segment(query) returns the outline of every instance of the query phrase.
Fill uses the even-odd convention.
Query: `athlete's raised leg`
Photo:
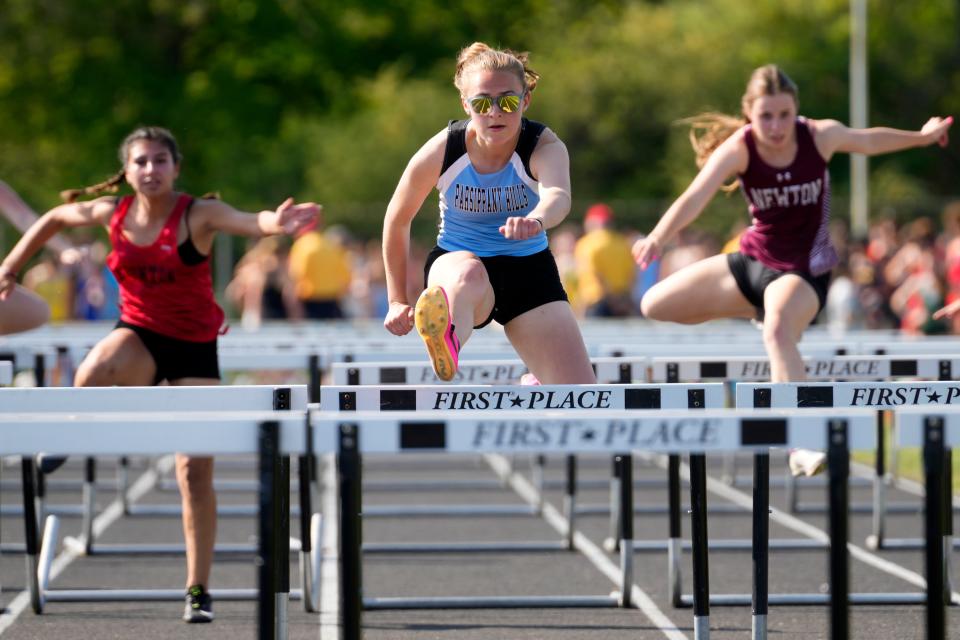
[[[780,277],[768,285],[764,293],[764,306],[763,337],[770,364],[772,382],[794,382],[806,379],[806,373],[798,347],[803,331],[813,320],[818,312],[819,302],[814,289],[800,276],[788,274]],[[789,452],[788,463],[792,474],[811,476],[821,472],[826,466],[826,456],[825,452],[803,449],[794,449]]]
[[[593,384],[596,380],[578,324],[569,304],[564,301],[555,301],[540,306],[516,317],[505,325],[505,333],[527,367],[542,384]]]
[[[697,262],[681,269],[655,285],[646,293],[641,301],[641,311],[644,316],[654,320],[693,324],[721,318],[754,318],[757,310],[742,294],[729,268],[726,255],[720,254]]]
[[[484,322],[492,311],[494,302],[494,295],[484,264],[473,254],[464,250],[441,255],[431,266],[428,277],[428,285],[418,300],[415,309],[415,322],[418,332],[425,342],[436,373],[443,380],[452,380],[457,370],[459,350],[472,333],[473,327]]]
[[[819,301],[813,287],[798,275],[788,274],[776,279],[766,287],[764,294],[763,340],[770,361],[771,375],[771,382],[788,382],[803,381],[806,377],[805,369],[798,347],[803,332],[815,318],[819,308]]]

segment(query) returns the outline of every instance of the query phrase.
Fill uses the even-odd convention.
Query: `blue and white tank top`
[[[509,240],[498,231],[508,217],[523,217],[530,213],[539,202],[538,183],[531,175],[529,163],[545,125],[523,118],[516,148],[507,164],[499,171],[487,174],[477,172],[469,158],[466,145],[466,133],[469,120],[453,121],[449,122],[443,167],[438,182],[440,216],[437,246],[448,251],[466,250],[483,257],[497,255],[526,256],[545,250],[548,246],[546,234],[542,232],[525,240]]]

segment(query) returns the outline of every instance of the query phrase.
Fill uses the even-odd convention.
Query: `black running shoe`
[[[44,474],[50,474],[58,469],[67,461],[67,457],[63,456],[52,456],[41,453],[36,455],[36,464],[39,471]]]
[[[202,585],[193,585],[187,589],[185,597],[185,606],[183,620],[188,623],[205,623],[212,622],[214,618],[212,610],[212,600],[209,594]]]

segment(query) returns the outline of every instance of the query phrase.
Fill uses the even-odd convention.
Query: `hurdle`
[[[792,433],[776,446],[804,448],[828,451],[830,480],[829,490],[831,586],[847,578],[836,574],[836,558],[839,546],[833,542],[841,539],[848,543],[846,519],[848,508],[849,451],[860,449],[873,449],[876,445],[876,418],[874,410],[857,407],[838,407],[827,409],[821,408],[793,409],[799,414],[809,411],[825,412],[838,416],[852,410],[870,418],[861,420],[863,426],[855,439],[837,434],[835,420],[829,433],[798,434],[796,440]],[[816,593],[768,594],[767,578],[769,559],[768,521],[769,499],[766,487],[769,470],[769,452],[754,452],[755,485],[753,499],[753,594],[719,594],[709,598],[710,603],[719,606],[753,605],[753,638],[766,638],[766,617],[769,604],[782,605],[800,605],[825,604],[832,596],[832,586],[830,595]],[[928,602],[927,593],[848,593],[847,604],[915,604]],[[693,514],[692,530],[706,527],[705,509],[696,508]],[[697,469],[691,458],[690,473],[692,485],[705,483],[705,471]],[[697,593],[692,596],[683,595],[682,606],[696,606]],[[801,437],[812,438],[818,435],[824,439],[818,444],[800,444]],[[936,542],[942,556],[944,528],[939,530]],[[946,568],[941,558],[939,573],[945,575]]]
[[[334,385],[342,386],[402,384],[446,384],[437,378],[432,366],[425,360],[417,363],[388,361],[370,362],[332,363],[331,368]],[[465,360],[460,363],[453,384],[513,384],[528,370],[522,361],[515,359],[507,361],[487,360]],[[598,383],[623,384],[647,381],[647,357],[629,357],[595,357],[591,359]]]
[[[281,411],[303,418],[307,407],[305,386],[296,385],[288,387],[248,386],[208,386],[196,387],[174,386],[59,388],[21,388],[0,390],[1,416],[9,423],[21,414],[38,419],[48,415],[51,421],[59,419],[69,425],[74,424],[74,416],[96,411],[98,416],[125,416],[131,424],[139,425],[138,412],[150,416],[169,411],[171,407],[186,407],[200,422],[227,410],[239,416],[240,412]],[[79,539],[65,538],[64,545],[74,553],[90,555],[182,554],[185,546],[140,544],[118,545],[94,544],[92,525],[93,491],[91,487],[85,493],[85,503],[90,516],[84,521],[84,532]],[[299,551],[304,605],[313,611],[316,605],[315,584],[319,571],[319,553],[313,551],[321,523],[319,514],[301,518],[301,540],[296,544],[290,544],[288,534],[285,538],[287,549]],[[27,564],[37,566],[50,559],[47,555],[37,560],[36,535],[38,521],[34,507],[32,461],[26,460],[23,467],[23,477]],[[92,591],[55,594],[53,599],[77,601],[84,599],[169,599],[169,593],[146,591]],[[49,516],[43,539],[45,553],[53,555],[59,523],[56,516]],[[306,469],[302,466],[300,496],[301,513],[312,514],[310,484],[303,479]],[[48,591],[43,570],[29,575],[31,587],[44,597]],[[256,545],[217,545],[215,553],[256,552]],[[283,502],[289,501],[289,458],[283,457],[279,465],[285,479]],[[100,453],[107,455],[119,449],[115,447]],[[137,448],[128,453],[141,453]],[[130,430],[137,434],[139,426]],[[302,449],[307,450],[306,440]]]
[[[918,428],[901,440],[906,444],[924,444],[927,484],[926,570],[927,578],[924,592],[915,594],[850,593],[844,587],[844,604],[869,604],[922,603],[926,605],[928,638],[944,638],[945,603],[960,602],[960,594],[952,593],[946,581],[949,569],[944,559],[946,529],[945,488],[947,459],[943,448],[948,441],[941,418],[930,419],[926,414],[939,409],[912,407],[907,410],[916,413],[916,423],[923,423],[922,434]],[[873,448],[869,426],[865,424],[857,440],[843,437],[833,425],[827,440],[820,446],[795,445],[800,447],[827,450],[830,478],[829,498],[830,510],[830,574],[831,608],[834,587],[841,581],[846,585],[847,577],[839,572],[835,559],[838,554],[846,555],[849,547],[847,521],[847,480],[849,476],[849,450]],[[760,552],[754,551],[754,587],[752,596],[755,618],[758,611],[766,613],[768,604],[812,604],[826,601],[824,594],[798,594],[769,596],[766,583],[768,554],[765,547],[766,523],[755,535]],[[747,596],[729,595],[718,597],[718,605],[740,605]],[[831,637],[848,637],[848,629],[837,627],[838,619],[831,615]],[[768,508],[754,491],[754,512]],[[765,628],[758,634],[755,623],[753,638],[766,638]],[[856,409],[838,408],[831,410],[839,414]],[[960,441],[960,434],[952,434],[952,441]],[[839,539],[846,541],[842,548],[834,542]]]
[[[904,377],[911,377],[935,380],[950,380],[960,375],[960,357],[926,355],[915,356],[895,355],[877,355],[867,356],[848,355],[826,358],[803,357],[808,381],[827,381],[839,379],[850,381],[863,381]],[[769,360],[764,357],[739,356],[718,358],[704,357],[651,358],[651,382],[681,382],[733,380],[739,382],[753,382],[768,381],[770,377]]]
[[[30,456],[41,448],[55,455],[119,455],[129,453],[152,455],[167,453],[173,448],[192,455],[229,454],[259,454],[261,476],[258,566],[258,589],[213,591],[212,595],[221,599],[256,599],[258,603],[258,638],[282,638],[286,636],[286,606],[288,585],[284,584],[286,562],[278,562],[287,548],[282,499],[283,474],[280,456],[303,453],[306,427],[303,412],[284,411],[232,412],[139,412],[135,413],[0,414],[0,427],[4,436],[0,442],[0,453]],[[180,590],[125,591],[115,590],[38,590],[31,578],[31,603],[36,613],[41,613],[47,602],[101,600],[178,600],[184,596]],[[49,571],[48,554],[43,565],[35,568],[28,565],[28,573]],[[36,546],[36,535],[28,535],[27,543]],[[137,429],[128,428],[135,421]]]
[[[226,406],[238,410],[265,410],[283,404],[290,409],[304,411],[307,405],[306,390],[302,385],[275,389],[261,386],[239,386],[225,387],[209,400],[207,395],[200,390],[174,391],[175,387],[157,387],[158,391],[144,391],[145,387],[98,388],[20,388],[3,390],[0,396],[0,404],[5,412],[29,412],[36,413],[98,410],[102,412],[123,411],[161,411],[185,402],[194,411],[222,411]],[[92,458],[86,461],[82,513],[84,519],[82,541],[85,554],[164,553],[182,553],[182,546],[163,547],[95,548],[91,530],[95,497],[95,465]],[[179,515],[179,507],[162,509],[127,504],[124,499],[124,513],[128,515]],[[229,547],[220,551],[229,553],[246,551],[253,547]],[[225,511],[233,515],[237,511],[244,515],[254,515],[250,509]],[[77,540],[67,539],[66,544],[77,544]],[[38,520],[44,520],[42,511]]]
[[[0,386],[9,386],[13,380],[13,362],[0,360]]]
[[[321,391],[320,410],[400,412],[430,412],[448,410],[482,410],[492,413],[522,410],[540,412],[561,409],[568,412],[615,409],[627,416],[639,411],[688,408],[692,409],[721,408],[724,402],[722,384],[680,385],[636,385],[446,386],[364,386],[324,387]],[[564,484],[563,513],[569,525],[565,539],[560,541],[532,542],[402,543],[366,543],[361,547],[364,553],[417,552],[422,553],[475,551],[494,552],[515,552],[572,550],[575,518],[582,511],[576,507],[576,460],[572,454],[565,457],[566,480]],[[676,482],[671,484],[668,507],[654,512],[670,514],[670,539],[663,541],[633,541],[633,550],[668,551],[668,581],[673,592],[680,593],[681,533],[681,511],[678,475]],[[518,508],[488,507],[484,508],[435,505],[425,508],[397,505],[386,507],[367,506],[363,511],[363,517],[410,515],[490,515],[539,514],[543,504]],[[617,537],[621,522],[619,497],[623,467],[631,465],[630,455],[619,455],[616,466],[618,471],[609,508],[613,514],[611,537]],[[542,502],[543,491],[539,489],[538,494]],[[584,510],[595,514],[597,508]],[[632,482],[626,490],[633,491]]]
[[[365,454],[418,452],[455,453],[612,453],[642,449],[667,453],[692,453],[701,472],[704,452],[747,450],[765,451],[772,446],[825,447],[829,440],[837,450],[836,459],[846,456],[849,448],[873,447],[873,413],[862,410],[833,411],[705,410],[695,411],[644,411],[625,416],[622,411],[599,410],[586,412],[550,411],[532,415],[528,412],[505,412],[495,415],[477,411],[420,413],[416,416],[385,417],[385,412],[359,412],[349,415],[340,412],[310,411],[313,429],[339,432],[341,493],[341,573],[345,640],[360,638],[363,610],[388,609],[570,607],[629,607],[632,603],[632,520],[621,518],[619,591],[610,596],[533,596],[364,598],[363,594],[360,514],[362,510],[361,459]],[[694,637],[705,638],[709,632],[709,588],[706,561],[706,522],[694,530]],[[845,545],[837,545],[832,561],[831,616],[837,629],[847,626],[847,557]],[[843,483],[834,483],[838,508],[831,512],[838,539],[846,540]],[[625,466],[621,490],[622,512],[629,513],[633,507],[629,465]],[[705,518],[705,500],[694,509]],[[536,434],[536,437],[509,437],[513,434]],[[828,429],[839,435],[828,439]]]
[[[945,606],[956,601],[952,592],[949,567],[950,537],[952,533],[952,495],[951,450],[960,444],[960,416],[955,407],[924,408],[913,406],[897,410],[898,425],[897,442],[898,446],[922,446],[925,486],[924,510],[925,514],[925,570],[928,588],[927,617],[928,638],[946,637],[946,621]]]
[[[0,361],[8,362],[13,373],[23,370],[31,370],[38,386],[47,386],[49,373],[56,361],[57,355],[55,349],[48,347],[35,347],[13,344],[8,344],[4,341],[0,341]]]
[[[897,432],[899,423],[896,419],[900,409],[910,406],[952,406],[960,402],[960,384],[953,382],[862,382],[751,384],[737,385],[737,407],[803,408],[808,407],[862,407],[877,410],[877,449],[873,475],[872,530],[866,541],[868,547],[874,549],[919,549],[924,545],[921,539],[888,538],[885,533],[885,517],[888,512],[920,513],[923,504],[888,504],[885,477],[885,456],[883,420],[884,413],[894,410],[894,427]],[[948,536],[953,537],[952,518],[947,521]],[[952,514],[953,506],[949,501],[946,508]],[[946,455],[951,458],[952,450],[948,448]],[[947,544],[950,549],[960,544]]]
[[[915,378],[935,380],[950,380],[960,373],[960,358],[945,356],[870,355],[866,356],[853,355],[823,358],[803,357],[808,381],[829,381],[839,379],[850,381],[864,381],[903,378]],[[767,382],[770,378],[769,362],[767,358],[743,357],[713,357],[651,358],[651,382],[733,381],[737,383],[750,382]],[[785,480],[788,504],[791,512],[799,511],[795,479],[788,474]],[[730,460],[725,476],[735,478],[734,460]],[[853,504],[854,510],[865,511],[871,507]]]

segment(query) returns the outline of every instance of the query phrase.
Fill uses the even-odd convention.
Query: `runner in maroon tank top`
[[[650,234],[633,245],[634,259],[643,267],[659,254],[676,233],[693,221],[727,180],[737,177],[753,218],[753,224],[743,235],[739,253],[709,257],[674,273],[650,289],[641,301],[642,314],[651,319],[692,324],[720,318],[763,316],[763,341],[770,361],[772,382],[799,381],[806,377],[797,343],[824,304],[830,271],[837,259],[828,237],[830,186],[827,163],[837,151],[873,155],[938,143],[945,146],[952,118],[931,118],[919,132],[883,128],[851,129],[836,121],[799,118],[797,86],[774,64],[754,70],[741,102],[743,119],[719,114],[705,114],[691,120],[694,131],[701,134],[694,142],[701,171],[682,195],[670,207]],[[808,474],[823,465],[817,459],[793,469]]]
[[[158,127],[142,127],[130,134],[120,147],[121,171],[106,183],[62,194],[68,203],[52,209],[31,226],[0,265],[0,301],[9,296],[16,283],[15,273],[61,228],[102,225],[108,228],[113,249],[107,262],[120,284],[121,318],[115,329],[93,348],[76,371],[75,386],[147,386],[165,381],[172,385],[218,385],[217,337],[224,317],[214,298],[208,257],[217,231],[254,237],[296,233],[316,223],[319,207],[313,203],[295,204],[290,198],[273,211],[246,214],[216,199],[196,199],[173,190],[180,166],[180,154],[172,134]],[[216,498],[213,488],[213,458],[177,454],[177,480],[182,498],[187,568],[185,622],[210,622],[213,618],[208,586],[216,529]],[[102,197],[86,202],[73,202],[80,195],[114,191],[126,181],[135,193],[121,198]]]

